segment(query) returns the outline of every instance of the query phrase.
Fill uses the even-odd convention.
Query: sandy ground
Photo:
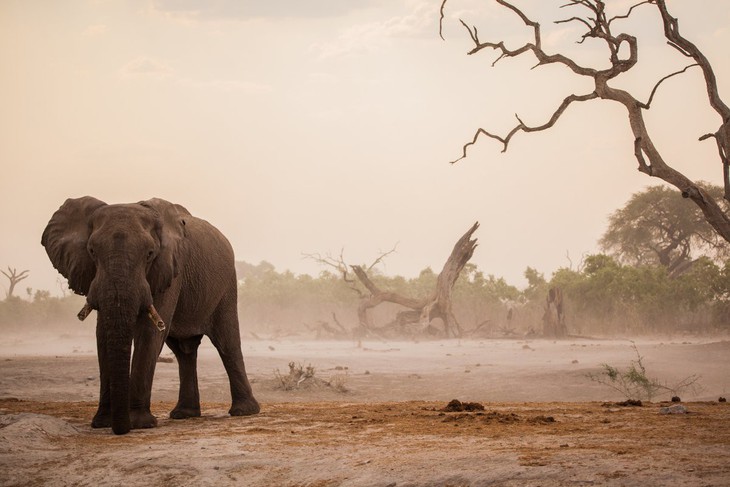
[[[671,394],[663,394],[641,407],[624,407],[614,404],[626,398],[586,376],[600,371],[602,362],[624,368],[636,355],[627,340],[507,340],[404,342],[247,341],[244,346],[247,368],[263,413],[246,419],[227,416],[229,393],[224,368],[208,341],[204,342],[198,363],[204,417],[179,421],[166,418],[177,396],[177,364],[158,363],[153,392],[153,412],[159,417],[159,427],[119,436],[89,427],[98,395],[98,373],[93,341],[87,332],[70,335],[5,338],[0,344],[0,485],[213,485],[290,486],[665,485],[730,485],[730,407],[717,399],[730,393],[730,340],[702,338],[635,341],[649,375],[671,384],[693,373],[701,376],[698,389],[681,393],[687,414],[661,414]],[[276,373],[287,375],[290,363],[314,366],[316,376],[332,384],[281,391]],[[461,412],[441,411],[451,399],[482,403],[484,410]]]

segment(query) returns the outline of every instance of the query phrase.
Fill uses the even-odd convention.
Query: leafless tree
[[[9,282],[9,287],[6,294],[6,298],[8,299],[12,297],[16,285],[21,281],[28,277],[29,270],[23,270],[22,272],[18,273],[16,268],[10,268],[8,265],[8,272],[0,270],[0,272],[8,278]]]
[[[499,135],[482,128],[477,129],[471,141],[464,145],[461,157],[455,163],[467,156],[467,151],[482,135],[500,141],[505,152],[514,135],[520,132],[536,132],[551,128],[572,104],[600,99],[615,102],[625,107],[629,125],[634,137],[634,152],[638,165],[638,170],[650,176],[659,178],[679,189],[685,198],[689,198],[699,206],[705,218],[725,240],[730,241],[730,220],[716,200],[696,183],[669,165],[653,143],[645,123],[644,114],[649,109],[658,90],[664,82],[691,69],[700,69],[704,78],[709,106],[720,116],[720,126],[716,132],[703,135],[698,140],[715,139],[723,172],[724,199],[730,200],[730,109],[719,96],[715,73],[709,61],[697,46],[680,33],[678,20],[671,15],[664,0],[637,1],[625,14],[609,17],[605,10],[606,2],[598,0],[570,0],[561,6],[581,10],[578,14],[555,23],[581,23],[586,31],[577,42],[582,43],[587,39],[594,39],[604,43],[611,65],[602,70],[585,66],[562,54],[550,54],[542,48],[540,24],[531,20],[521,9],[504,0],[494,0],[517,16],[532,30],[532,40],[515,49],[508,49],[503,41],[482,41],[476,28],[461,20],[475,46],[467,54],[475,54],[486,49],[496,50],[498,56],[493,65],[503,59],[532,54],[537,60],[537,67],[557,64],[563,66],[578,76],[592,79],[592,92],[568,94],[545,122],[539,125],[528,125],[517,116],[517,125],[505,135]],[[617,33],[619,22],[628,18],[640,8],[656,9],[657,21],[661,23],[667,43],[687,59],[687,65],[682,69],[668,74],[657,81],[646,101],[640,100],[627,91],[612,87],[609,83],[636,66],[638,61],[638,43],[636,37],[625,32]],[[448,0],[443,0],[441,6],[440,33],[443,26],[445,8]]]

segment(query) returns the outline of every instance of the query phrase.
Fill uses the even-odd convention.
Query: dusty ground
[[[176,363],[159,363],[153,391],[153,411],[160,420],[159,428],[135,431],[123,437],[89,427],[98,394],[98,375],[93,343],[86,334],[59,337],[21,337],[0,342],[0,485],[251,485],[256,486],[555,485],[730,485],[730,406],[717,400],[730,391],[730,341],[687,339],[637,341],[649,374],[671,384],[690,374],[699,374],[701,389],[681,394],[688,414],[661,414],[667,393],[642,407],[607,406],[625,398],[585,376],[599,371],[601,362],[623,367],[635,358],[630,342],[590,340],[532,341],[509,340],[405,342],[247,342],[243,348],[255,392],[263,406],[262,414],[247,418],[227,417],[228,385],[220,362],[208,343],[201,352],[199,371],[204,417],[181,421],[165,419],[177,395]],[[279,391],[276,370],[285,375],[291,362],[315,367],[316,375],[333,385]],[[486,409],[468,412],[440,412],[452,398],[483,403]]]

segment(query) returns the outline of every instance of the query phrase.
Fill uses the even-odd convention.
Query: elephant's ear
[[[67,278],[69,287],[78,294],[86,295],[96,272],[95,264],[89,255],[87,249],[87,244],[90,233],[90,216],[99,208],[107,204],[89,195],[81,198],[67,199],[63,204],[53,215],[43,233],[41,241],[53,265],[63,276]]]
[[[143,206],[155,210],[159,216],[158,223],[155,230],[160,243],[160,249],[147,274],[147,278],[153,295],[161,293],[171,285],[173,279],[179,274],[181,262],[181,253],[184,246],[186,218],[191,218],[190,213],[183,207],[158,198],[154,198],[138,203]]]

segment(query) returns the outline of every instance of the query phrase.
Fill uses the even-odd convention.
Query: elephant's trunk
[[[131,347],[131,339],[127,341],[120,337],[114,339],[110,339],[110,346],[109,359],[112,365],[110,372],[111,422],[112,429],[114,433],[119,435],[128,433],[131,429],[131,425],[129,413],[130,396],[129,391],[129,374]],[[113,341],[125,342],[115,346]],[[128,341],[129,346],[126,345]]]
[[[139,315],[139,307],[138,300],[115,289],[111,292],[106,292],[100,302],[97,326],[105,344],[104,362],[108,376],[112,431],[116,434],[125,434],[130,431],[131,425],[129,413],[130,403],[130,363],[133,334],[133,329]]]
[[[152,308],[153,299],[144,272],[144,267],[135,264],[134,258],[123,247],[107,253],[103,258],[97,258],[97,274],[91,284],[87,298],[87,305],[82,312],[88,308],[97,309],[97,334],[103,347],[100,351],[100,368],[103,374],[102,383],[108,384],[108,395],[112,429],[115,434],[126,434],[132,427],[130,416],[130,367],[132,346],[134,331],[142,314]]]

